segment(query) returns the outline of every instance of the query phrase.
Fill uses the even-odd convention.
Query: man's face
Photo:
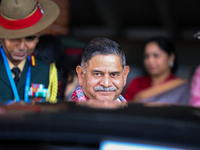
[[[79,78],[79,82],[80,86],[82,86],[84,94],[90,99],[93,100],[108,101],[112,101],[118,98],[122,90],[126,83],[127,76],[129,72],[129,68],[127,65],[124,70],[124,72],[121,63],[121,59],[119,56],[115,55],[97,55],[93,57],[92,58],[86,65],[85,74],[83,69],[81,66],[77,66],[77,71]]]
[[[23,60],[25,59],[34,51],[35,47],[39,40],[38,39],[39,35],[37,34],[35,35],[23,38],[15,39],[3,39],[2,44],[3,42],[3,45],[4,51],[7,57],[12,63],[17,65],[18,64]]]

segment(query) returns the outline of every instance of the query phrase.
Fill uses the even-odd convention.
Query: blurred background
[[[131,71],[129,76],[139,76],[143,71],[143,58],[142,49],[144,40],[152,36],[161,35],[168,37],[174,41],[178,55],[179,68],[176,74],[183,77],[190,78],[193,71],[198,64],[200,64],[200,40],[194,38],[194,34],[200,31],[200,0],[53,0],[59,5],[61,12],[59,17],[45,32],[52,34],[63,35],[63,41],[66,47],[72,50],[81,50],[90,39],[94,37],[105,37],[110,38],[119,43],[126,54],[127,62],[131,67]]]
[[[65,45],[72,48],[82,48],[92,37],[107,37],[112,39],[119,43],[126,54],[128,64],[132,66],[130,75],[135,76],[141,74],[141,68],[143,67],[142,60],[143,60],[142,49],[144,40],[152,36],[161,35],[168,37],[174,41],[179,58],[179,68],[177,72],[177,75],[189,78],[194,69],[200,62],[200,41],[192,36],[200,30],[200,1],[198,0],[53,0],[59,5],[61,12],[59,17],[52,26],[47,29],[49,33],[56,34],[61,34],[66,36]]]

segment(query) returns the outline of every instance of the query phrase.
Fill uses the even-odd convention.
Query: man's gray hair
[[[85,73],[85,66],[92,58],[93,57],[97,55],[108,55],[113,54],[119,56],[121,58],[121,62],[122,68],[125,68],[126,64],[126,60],[124,51],[121,48],[119,44],[114,41],[107,38],[94,38],[89,42],[83,50],[81,58],[81,65],[83,68]]]

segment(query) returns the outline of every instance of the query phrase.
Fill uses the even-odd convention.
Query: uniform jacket
[[[48,88],[49,80],[49,72],[50,68],[49,64],[46,63],[41,60],[36,58],[36,65],[34,68],[32,65],[31,70],[31,81],[30,87],[32,83],[39,84],[44,84],[44,88]],[[5,101],[14,99],[14,95],[10,84],[4,64],[3,59],[0,52],[0,103]],[[29,61],[27,60],[24,67],[23,71],[19,80],[17,84],[17,88],[20,99],[24,99],[25,84],[27,72],[29,64]]]

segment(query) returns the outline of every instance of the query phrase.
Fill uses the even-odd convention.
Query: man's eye
[[[114,77],[118,75],[114,73],[110,75],[112,76],[113,77]]]
[[[32,41],[36,39],[36,36],[29,36],[27,37],[26,38],[27,41]]]
[[[100,73],[94,73],[95,76],[100,76],[102,74]]]

